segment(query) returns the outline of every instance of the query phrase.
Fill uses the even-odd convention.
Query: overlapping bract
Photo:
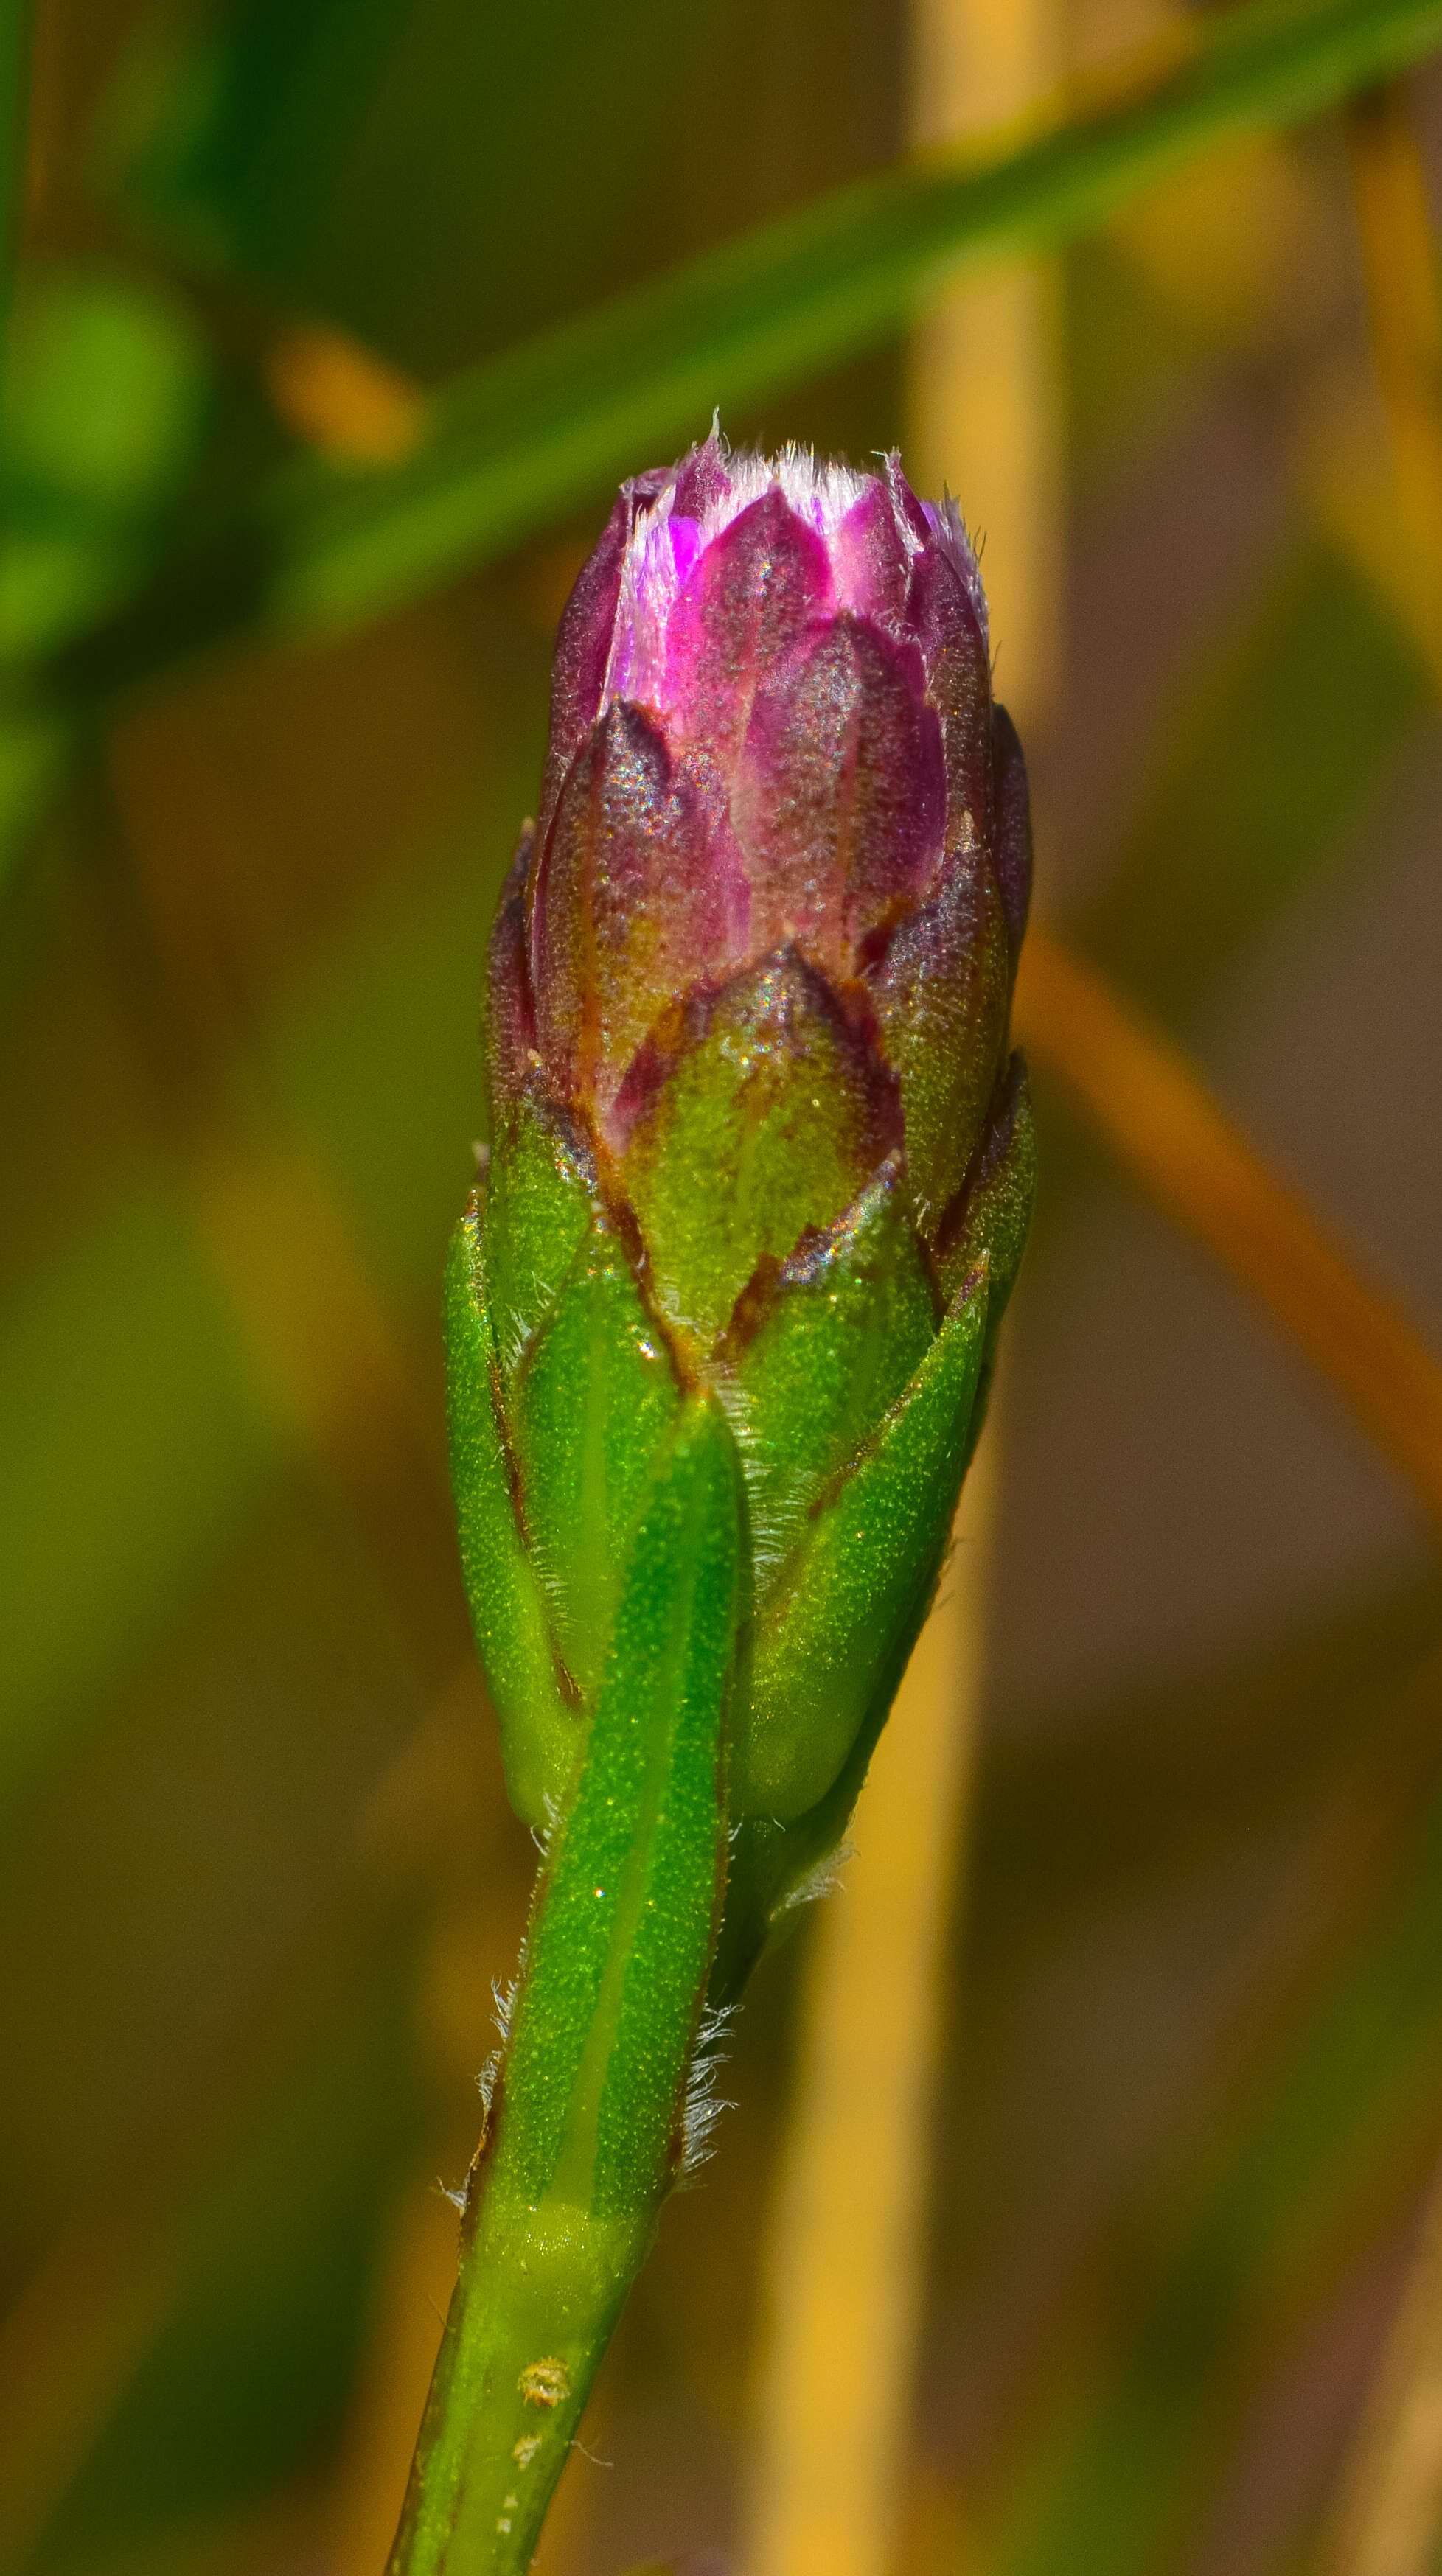
[[[519,1807],[533,1818],[564,1797],[585,1737],[640,1518],[690,1397],[719,1407],[732,1433],[747,1552],[729,1723],[727,1799],[737,1821],[736,1902],[758,1920],[838,1834],[933,1587],[1030,1205],[1031,1141],[1024,1075],[1007,1048],[1009,1002],[1031,879],[1026,779],[1014,729],[991,695],[985,601],[960,517],[917,501],[892,457],[880,474],[729,454],[715,435],[678,465],[627,484],[561,621],[541,811],[518,852],[493,933],[487,1018],[493,1145],[488,1188],[459,1235],[451,1291],[452,1418],[467,1578]]]

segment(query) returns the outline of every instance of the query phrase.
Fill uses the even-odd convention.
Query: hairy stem
[[[390,2567],[391,2576],[510,2576],[528,2565],[597,2368],[684,2152],[686,2095],[714,1943],[726,1860],[722,1730],[735,1632],[738,1531],[734,1452],[717,1408],[698,1400],[688,1405],[635,1540],[585,1756],[541,1873],[491,2124],[468,2178],[461,2263]]]
[[[390,2563],[393,2576],[467,2576],[528,2567],[599,2363],[654,2230],[655,2206],[626,2218],[604,2219],[552,2193],[533,2207],[488,2187],[488,2158],[473,2167],[458,2282],[452,2298],[402,2522]]]

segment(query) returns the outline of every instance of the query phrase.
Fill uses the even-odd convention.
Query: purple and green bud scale
[[[540,812],[520,844],[492,937],[486,1022],[492,1155],[455,1243],[446,1292],[452,1447],[465,1577],[518,1812],[549,1835],[496,2115],[469,2194],[462,2271],[395,2562],[408,2576],[524,2565],[599,2352],[685,2148],[686,2091],[704,2004],[732,2001],[772,1924],[839,1839],[936,1583],[1030,1209],[1033,1155],[1024,1073],[1008,1046],[1009,1005],[1031,881],[1027,785],[1016,733],[991,692],[986,610],[974,555],[955,509],[918,502],[893,456],[879,474],[730,454],[715,434],[676,466],[628,482],[561,620]],[[545,2359],[565,2397],[537,2409],[525,2369]],[[548,2352],[515,2358],[527,2334],[543,2280]]]
[[[1024,1077],[1007,1050],[1009,1000],[1030,886],[1026,777],[1013,727],[991,698],[985,599],[959,515],[918,502],[892,458],[880,476],[728,454],[715,436],[675,468],[627,484],[562,619],[541,813],[520,847],[493,936],[488,1010],[493,1161],[486,1213],[468,1219],[467,1255],[490,1312],[489,1395],[511,1503],[468,1533],[467,1575],[519,1807],[533,1821],[564,1794],[585,1739],[631,1533],[688,1393],[714,1395],[731,1429],[744,1496],[748,1591],[725,1765],[731,1815],[792,1827],[830,1798],[859,1742],[868,1750],[937,1575],[992,1340],[1022,1249],[1033,1169]]]

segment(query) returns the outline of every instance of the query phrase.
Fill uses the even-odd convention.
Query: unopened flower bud
[[[487,1041],[493,1144],[488,1188],[459,1233],[450,1296],[452,1424],[466,1576],[518,1808],[534,1821],[565,1795],[586,1740],[635,1537],[691,1397],[713,1400],[731,1430],[748,1558],[725,1757],[742,1955],[788,1888],[838,1837],[936,1581],[1031,1200],[1032,1144],[1024,1072],[1007,1048],[1010,998],[1031,883],[1027,781],[1014,727],[992,700],[986,610],[975,558],[955,506],[920,503],[892,457],[879,474],[729,453],[715,434],[675,467],[627,483],[561,620],[542,801],[504,891],[491,948]]]

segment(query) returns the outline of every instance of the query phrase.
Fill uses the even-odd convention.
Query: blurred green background
[[[624,14],[557,0],[506,13],[450,0],[42,0],[34,19],[20,237],[0,427],[0,1664],[0,2289],[0,2570],[7,2576],[379,2576],[455,2256],[454,2185],[473,2148],[493,1978],[510,1974],[535,1854],[509,1813],[466,1627],[444,1473],[438,1278],[479,1130],[479,961],[495,891],[540,774],[551,629],[607,503],[604,484],[508,556],[350,633],[285,648],[251,637],[143,682],[98,684],[81,647],[150,599],[246,601],[248,495],[318,448],[343,481],[408,453],[428,387],[674,261],[894,159],[907,137],[910,24],[900,0],[637,0]],[[1002,1504],[971,1883],[956,1924],[904,2561],[909,2576],[1282,2576],[1313,2566],[1336,2473],[1394,2311],[1442,2133],[1442,1587],[1421,1511],[1271,1327],[1128,1190],[1041,1075],[1042,1209],[1009,1334]],[[1054,265],[1049,365],[1063,483],[1054,684],[1030,736],[1042,901],[1095,961],[1187,1043],[1239,1120],[1442,1345],[1442,724],[1401,558],[1344,145],[1331,117],[1203,161],[1080,237]],[[786,2109],[802,1934],[762,1970],[736,2035],[718,2157],[673,2208],[614,2351],[541,2564],[606,2576],[656,2553],[733,2549],[744,2490],[765,2194]],[[723,424],[734,440],[798,438],[863,459],[904,435],[901,325],[890,342]],[[1060,0],[1056,38],[1070,79],[1177,25],[1157,0]],[[1408,86],[1434,208],[1442,185],[1442,74]]]

